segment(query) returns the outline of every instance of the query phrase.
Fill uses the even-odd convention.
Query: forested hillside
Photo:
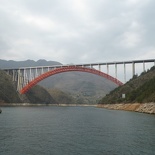
[[[73,96],[60,90],[55,88],[56,89],[49,89],[48,91],[50,94],[54,99],[57,103],[62,104],[76,104],[75,99],[72,97]]]
[[[125,84],[123,86],[119,87],[112,91],[102,99],[99,103],[101,104],[105,104],[122,103],[137,103],[135,102],[142,103],[155,102],[155,66],[146,72],[143,72],[140,76],[136,76],[136,75],[129,81]],[[122,94],[125,94],[124,98],[123,96],[122,98]]]
[[[3,102],[8,103],[20,103],[21,101],[15,88],[15,86],[12,82],[11,76],[10,78],[5,72],[0,70],[0,102],[3,103]]]
[[[28,99],[30,102],[30,103],[34,103],[39,104],[39,103],[48,104],[55,104],[59,103],[55,101],[57,100],[54,100],[52,96],[49,94],[47,90],[42,87],[38,85],[37,85],[33,87],[25,94]]]

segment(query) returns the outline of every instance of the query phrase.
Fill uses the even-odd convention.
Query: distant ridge
[[[46,66],[57,65],[61,65],[61,63],[56,61],[47,61],[43,59],[37,60],[39,61],[30,60],[20,61],[8,60],[4,60],[0,59],[0,69],[9,68],[13,68],[26,67],[30,67],[35,66],[33,67],[38,66]]]

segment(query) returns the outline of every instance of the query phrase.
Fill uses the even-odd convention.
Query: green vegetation
[[[39,104],[37,103],[52,104],[57,104],[57,103],[53,98],[48,92],[47,90],[46,90],[42,87],[38,85],[37,85],[33,87],[25,94],[27,98],[30,102],[31,103],[35,103]]]
[[[136,103],[136,102],[140,103],[155,102],[155,66],[146,72],[144,72],[138,77],[137,75],[135,76],[128,82],[124,85],[120,87],[119,87],[112,91],[102,99],[99,103],[101,104],[124,103]],[[125,98],[122,98],[122,94],[125,94]]]
[[[42,87],[37,85],[38,86],[35,86],[25,94],[23,95],[20,94],[16,91],[15,82],[14,85],[10,76],[6,74],[6,72],[0,70],[0,103],[20,103],[24,102],[31,103],[41,103],[46,104],[50,103],[51,104],[55,104],[57,103],[47,91]]]
[[[20,103],[21,101],[17,92],[13,83],[12,82],[11,77],[6,74],[5,72],[0,70],[0,103]]]
[[[57,103],[62,104],[75,104],[75,101],[73,97],[69,94],[62,91],[58,89],[49,89],[48,91],[50,94],[54,99],[54,101],[55,99]]]
[[[51,88],[47,90],[40,86],[35,86],[24,95],[19,95],[15,88],[15,83],[13,83],[11,77],[6,74],[5,72],[0,70],[0,103],[19,103],[26,102],[33,103],[54,104],[58,104],[56,103],[62,104],[92,104],[98,101],[96,97],[94,97],[94,95],[98,95],[100,93],[93,91],[95,90],[95,86],[92,82],[88,81],[88,82],[81,81],[81,84],[77,83],[76,87],[75,87],[77,91],[73,91],[73,93],[69,93],[68,91],[62,91],[58,89],[51,89]],[[99,103],[103,104],[110,103],[136,103],[155,102],[155,67],[152,67],[151,69],[146,72],[144,72],[139,76],[136,75],[129,81],[124,85],[120,87],[119,87],[112,91],[102,99]],[[125,98],[122,98],[122,94],[125,94]],[[91,103],[90,102],[91,99]]]

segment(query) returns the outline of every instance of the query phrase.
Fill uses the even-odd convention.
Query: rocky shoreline
[[[138,112],[151,114],[155,114],[155,103],[133,103],[129,104],[131,103],[126,104],[122,103],[120,104],[100,104],[96,107],[103,108],[116,110],[120,110],[133,111]]]

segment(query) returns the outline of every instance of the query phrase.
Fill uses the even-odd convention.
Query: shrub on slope
[[[130,103],[141,102],[139,103],[148,102],[155,102],[155,66],[146,72],[144,72],[138,77],[139,76],[134,76],[132,79],[122,86],[119,87],[110,92],[110,93],[103,98],[102,99],[99,103],[102,104],[122,103]],[[122,94],[124,94],[127,96],[124,98],[122,98]]]

